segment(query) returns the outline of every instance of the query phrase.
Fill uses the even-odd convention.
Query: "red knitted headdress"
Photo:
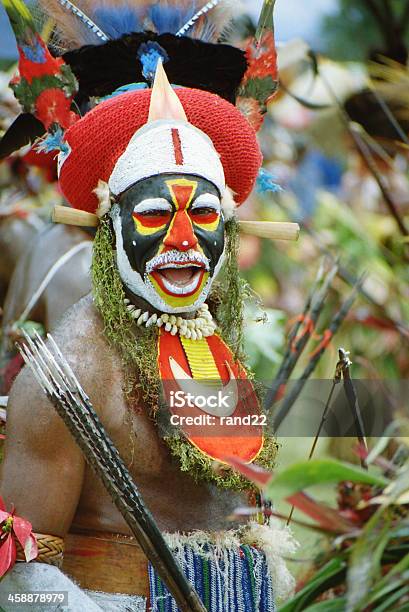
[[[118,159],[124,152],[135,132],[147,122],[151,96],[151,90],[140,90],[116,96],[102,103],[69,129],[65,135],[70,151],[60,170],[60,183],[63,193],[72,206],[89,212],[95,212],[99,202],[93,191],[97,186],[99,180],[108,181]],[[214,94],[194,89],[181,89],[176,90],[190,124],[207,134],[221,158],[227,184],[235,194],[235,200],[239,205],[247,198],[252,189],[262,162],[262,158],[254,130],[236,107]]]
[[[236,204],[241,204],[251,192],[262,160],[252,125],[259,128],[269,100],[276,88],[276,57],[272,31],[265,27],[249,44],[246,51],[218,42],[229,20],[223,21],[224,8],[219,14],[216,3],[208,3],[198,11],[190,0],[163,1],[168,10],[159,10],[151,0],[139,0],[126,6],[129,20],[117,27],[121,4],[101,13],[99,1],[87,3],[85,12],[58,0],[39,0],[46,14],[50,14],[57,25],[50,52],[35,29],[35,24],[27,11],[20,12],[19,5],[13,3],[7,7],[15,32],[20,54],[19,74],[13,81],[13,88],[25,111],[0,144],[0,156],[8,154],[14,142],[22,145],[49,130],[38,149],[46,152],[60,150],[60,181],[63,192],[73,207],[88,211],[96,211],[97,199],[93,193],[100,180],[108,182],[116,164],[138,131],[147,121],[150,98],[150,90],[132,88],[133,83],[146,87],[152,83],[158,60],[162,61],[171,82],[179,87],[177,91],[189,123],[213,142],[214,167],[222,165],[226,185],[233,193]],[[133,91],[104,101],[87,114],[87,110],[98,100],[130,85]],[[138,146],[134,146],[131,154],[138,156]],[[207,157],[202,155],[202,167],[207,164]],[[196,173],[206,178],[206,172]],[[126,162],[132,164],[132,156]]]

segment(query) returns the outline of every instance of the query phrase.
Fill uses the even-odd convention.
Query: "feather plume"
[[[137,57],[142,45],[152,41],[160,46],[169,58],[166,62],[166,72],[171,83],[182,86],[203,89],[217,94],[231,102],[235,102],[237,90],[247,69],[247,62],[243,51],[228,45],[207,43],[186,37],[177,37],[171,34],[134,33],[98,46],[87,46],[63,54],[64,61],[69,64],[79,83],[79,95],[76,100],[80,107],[91,97],[103,97],[109,95],[121,86],[131,83],[147,81],[143,73],[143,66]]]
[[[0,161],[12,154],[12,153],[33,142],[45,133],[45,128],[43,124],[30,113],[21,113],[10,126],[0,141]]]
[[[51,18],[55,24],[55,30],[52,39],[53,46],[60,52],[68,51],[89,44],[100,44],[104,41],[101,32],[110,38],[115,39],[132,32],[151,31],[158,34],[167,33],[175,34],[179,31],[191,37],[210,42],[216,42],[229,25],[240,6],[240,2],[232,0],[212,0],[210,2],[191,0],[38,0],[39,14],[42,19]],[[193,23],[187,26],[193,18]]]
[[[59,4],[68,11],[77,17],[82,24],[87,28],[98,38],[103,42],[108,42],[109,38],[91,19],[72,2],[69,0],[59,0]]]
[[[103,41],[88,27],[68,8],[60,3],[59,0],[38,0],[37,5],[31,9],[38,21],[44,22],[50,18],[54,23],[54,29],[50,38],[50,44],[58,54],[62,53],[67,50],[77,48],[86,44],[99,44]],[[91,15],[91,3],[87,0],[75,0],[71,3],[88,18],[93,21]]]

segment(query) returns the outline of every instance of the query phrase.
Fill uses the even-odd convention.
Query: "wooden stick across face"
[[[283,222],[245,221],[239,221],[239,226],[242,233],[272,240],[298,241],[300,230],[299,225],[295,223]],[[53,222],[83,227],[97,227],[99,224],[99,219],[97,215],[83,211],[63,206],[54,206],[52,217]]]

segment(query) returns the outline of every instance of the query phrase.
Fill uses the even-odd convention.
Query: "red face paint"
[[[187,251],[196,247],[198,242],[193,230],[192,222],[188,214],[188,209],[194,197],[197,187],[197,182],[184,179],[175,179],[177,180],[166,181],[176,209],[175,215],[164,240],[165,249],[176,249],[182,251]]]

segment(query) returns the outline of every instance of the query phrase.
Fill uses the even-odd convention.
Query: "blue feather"
[[[54,151],[60,151],[66,154],[69,152],[69,148],[68,144],[64,141],[64,134],[61,128],[58,126],[54,131],[49,133],[45,138],[38,142],[35,148],[38,154],[43,152],[48,153]]]
[[[138,51],[138,57],[142,65],[142,74],[148,81],[153,82],[155,75],[159,58],[164,63],[168,62],[169,58],[165,50],[156,42],[148,42],[141,45]]]
[[[155,29],[158,34],[167,33],[171,33],[175,34],[181,28],[196,14],[196,3],[192,1],[192,5],[188,8],[174,7],[160,5],[158,4],[150,7],[148,14],[151,21]]]
[[[275,177],[269,172],[265,169],[261,168],[259,172],[256,183],[256,192],[259,194],[263,194],[269,192],[277,193],[283,191],[280,185],[275,182]]]
[[[124,5],[120,7],[103,7],[96,9],[93,16],[98,25],[110,38],[115,39],[121,37],[122,35],[143,30],[143,17],[142,10],[130,6]]]

